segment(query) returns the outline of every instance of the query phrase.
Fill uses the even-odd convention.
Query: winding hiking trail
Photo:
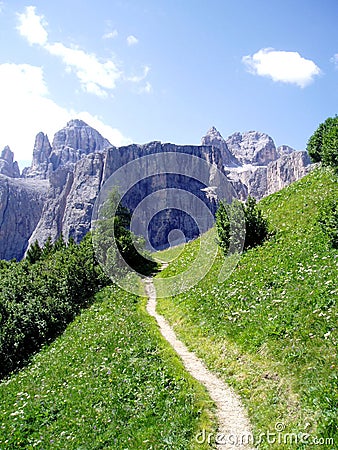
[[[145,280],[145,289],[148,297],[147,312],[156,319],[162,335],[170,344],[182,360],[187,371],[197,380],[204,385],[217,408],[216,414],[218,419],[218,426],[217,435],[211,440],[216,440],[216,448],[221,450],[247,449],[245,450],[253,449],[253,447],[245,444],[251,441],[252,437],[250,424],[238,397],[229,386],[228,386],[219,378],[208,370],[202,361],[181,342],[176,336],[175,332],[165,319],[165,318],[156,312],[156,308],[157,300],[155,287],[151,277]],[[208,437],[208,430],[206,430],[206,440]]]

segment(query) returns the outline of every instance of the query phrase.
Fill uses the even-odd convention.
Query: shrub
[[[101,208],[99,220],[97,220],[93,233],[93,239],[98,259],[105,268],[106,272],[110,274],[118,274],[123,275],[126,270],[124,262],[126,263],[136,271],[145,275],[152,273],[157,268],[157,264],[144,249],[144,239],[133,234],[130,230],[131,214],[128,208],[122,205],[118,191],[114,188],[109,194],[107,199],[103,204]]]
[[[320,124],[315,132],[309,139],[307,146],[307,150],[313,162],[322,162],[322,165],[332,167],[338,173],[338,116],[333,117],[335,118],[330,117],[325,120],[325,122]]]
[[[23,365],[33,353],[40,349],[42,345],[50,341],[63,331],[68,323],[73,320],[80,310],[88,305],[96,292],[108,282],[95,260],[90,235],[89,233],[80,244],[62,244],[60,239],[49,256],[32,263],[32,259],[28,258],[20,262],[3,263],[0,267],[0,358],[1,362],[0,378]],[[61,249],[55,251],[56,246]]]
[[[231,204],[221,201],[216,214],[216,227],[219,239],[219,245],[226,254],[229,250],[238,248],[243,243],[244,250],[260,245],[268,237],[268,222],[263,216],[261,211],[258,207],[254,198],[249,196],[244,206],[239,200],[233,200]]]

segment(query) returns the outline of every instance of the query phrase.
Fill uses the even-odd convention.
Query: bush
[[[333,117],[335,118],[330,117],[323,123],[320,124],[315,132],[309,139],[307,146],[307,150],[313,162],[322,162],[322,165],[332,167],[338,173],[338,116]]]
[[[40,349],[42,345],[50,341],[63,331],[68,323],[73,320],[83,307],[88,305],[96,292],[108,282],[95,260],[90,235],[89,233],[80,244],[61,244],[61,239],[54,244],[52,253],[42,259],[41,253],[36,251],[37,245],[33,245],[35,256],[39,254],[41,259],[32,264],[33,256],[21,262],[2,263],[0,267],[0,358],[1,362],[0,373],[1,377],[22,366],[34,352]]]
[[[149,275],[157,269],[157,264],[144,249],[144,239],[133,234],[130,230],[131,214],[128,208],[122,205],[117,189],[113,189],[109,194],[107,199],[101,207],[99,219],[95,224],[95,228],[93,232],[93,241],[98,259],[105,269],[107,274],[115,274],[124,275],[126,270],[125,262],[134,270],[144,275]]]
[[[268,222],[263,216],[261,211],[258,207],[254,198],[249,196],[244,206],[239,200],[233,200],[231,204],[221,201],[216,214],[216,227],[219,239],[219,244],[224,253],[228,253],[229,250],[239,248],[242,241],[244,250],[261,245],[268,236]]]

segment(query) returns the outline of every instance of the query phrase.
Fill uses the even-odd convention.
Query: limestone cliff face
[[[223,161],[227,175],[235,188],[239,198],[244,201],[249,195],[258,199],[275,192],[306,175],[312,169],[311,161],[306,151],[296,151],[289,146],[283,145],[276,148],[273,139],[265,133],[251,131],[244,133],[234,133],[225,140],[216,129],[212,128],[202,139],[202,142],[210,142],[210,144],[219,148],[221,152],[226,144],[227,152],[231,153],[237,162],[237,166],[228,162],[233,160],[227,156]]]
[[[284,187],[306,175],[312,168],[310,157],[306,151],[295,151],[285,155],[268,165],[267,170],[267,184],[266,195],[276,192]]]
[[[21,259],[27,248],[29,238],[39,222],[47,193],[48,186],[46,181],[34,180],[26,180],[0,175],[0,259]]]
[[[80,120],[72,120],[55,135],[51,146],[46,134],[40,133],[36,136],[31,167],[25,169],[21,177],[12,152],[7,146],[0,156],[0,259],[22,258],[29,245],[38,240],[41,245],[50,237],[54,240],[62,233],[67,240],[71,236],[79,242],[90,229],[93,207],[103,185],[116,170],[123,167],[121,183],[133,177],[140,181],[125,195],[124,202],[132,211],[152,192],[158,192],[158,201],[164,211],[156,212],[151,203],[141,213],[134,231],[144,234],[144,225],[149,223],[149,244],[158,249],[167,245],[170,232],[175,229],[181,229],[189,240],[199,235],[196,224],[186,212],[192,207],[204,230],[210,226],[209,219],[199,209],[198,202],[202,201],[214,214],[217,207],[217,197],[214,190],[219,172],[226,175],[235,189],[239,198],[245,200],[249,194],[259,199],[278,190],[308,173],[312,166],[307,152],[297,152],[287,145],[276,148],[272,139],[267,134],[256,132],[236,133],[225,140],[213,126],[208,132],[199,146],[164,144],[157,141],[142,145],[134,144],[118,148],[114,147],[94,129]],[[193,159],[189,162],[188,175],[177,172],[160,174],[152,169],[157,155],[182,154],[195,156],[210,163],[207,173],[202,174],[199,166]],[[175,194],[175,208],[171,202],[172,187],[190,193],[192,197]],[[127,164],[148,155],[155,156],[134,165],[131,170]],[[153,174],[146,178],[147,171]]]
[[[36,137],[33,151],[33,155],[31,167],[24,169],[22,174],[24,178],[46,179],[48,174],[48,169],[50,162],[49,160],[52,149],[47,135],[41,132],[36,135]]]
[[[51,185],[46,203],[40,220],[30,240],[31,244],[37,239],[41,245],[50,236],[54,239],[62,232],[65,238],[72,236],[76,241],[81,240],[90,229],[92,212],[95,201],[102,186],[115,171],[130,162],[148,155],[162,154],[174,152],[188,154],[204,159],[222,171],[222,160],[219,150],[210,146],[179,146],[157,142],[153,142],[145,145],[131,145],[119,148],[112,147],[103,152],[93,153],[84,157],[75,165],[74,170],[70,170],[64,166],[57,169],[51,176],[50,181]],[[124,200],[125,205],[133,211],[142,199],[152,192],[171,188],[187,190],[207,204],[214,214],[216,207],[216,201],[203,190],[212,180],[213,175],[211,171],[204,184],[198,181],[203,175],[198,172],[198,166],[189,168],[197,179],[190,179],[178,174],[163,174],[145,178],[148,169],[142,164],[133,166],[133,177],[140,181],[128,194]],[[199,235],[195,226],[183,211],[188,209],[191,205],[187,204],[187,199],[182,197],[175,200],[176,209],[170,208],[155,217],[149,231],[150,235],[149,242],[157,248],[161,248],[167,243],[168,235],[171,230],[178,227],[185,230],[188,240]],[[165,206],[165,197],[168,193],[162,192],[161,198]],[[148,220],[145,214],[141,226]],[[128,168],[124,176],[128,179]],[[146,163],[152,165],[151,158]],[[205,224],[207,230],[209,224]]]

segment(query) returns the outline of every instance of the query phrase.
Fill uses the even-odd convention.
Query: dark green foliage
[[[242,249],[245,237],[245,225],[244,206],[239,200],[233,200],[231,204],[227,204],[226,202],[220,202],[220,204],[216,214],[216,228],[218,233],[220,246],[225,253],[231,253],[237,249],[239,251]]]
[[[225,254],[233,248],[239,248],[241,242],[244,242],[244,250],[262,244],[268,235],[268,223],[257,206],[255,198],[249,196],[244,206],[239,200],[233,200],[231,204],[224,202],[220,203],[216,216],[216,226],[219,239],[219,244]]]
[[[37,239],[30,247],[27,252],[26,259],[30,264],[33,264],[40,260],[43,260],[47,258],[52,254],[62,250],[66,249],[67,246],[66,241],[65,243],[62,233],[54,243],[53,243],[50,235],[42,248],[41,249]],[[71,237],[67,245],[69,245],[76,243]]]
[[[26,255],[27,260],[30,264],[34,264],[36,262],[41,259],[42,253],[42,251],[37,240],[31,246],[27,252],[27,257]]]
[[[49,236],[43,247],[42,252],[42,256],[44,259],[50,255],[54,250],[54,246],[52,242],[51,237]]]
[[[53,251],[56,252],[62,250],[66,248],[66,244],[63,237],[62,232],[61,235],[58,237],[53,246]]]
[[[323,123],[320,124],[315,132],[310,138],[307,145],[307,150],[313,162],[321,162],[325,166],[333,167],[336,172],[338,171],[338,116],[333,117],[335,118],[330,117]]]
[[[34,244],[31,252],[32,256],[21,262],[3,263],[0,269],[0,358],[1,362],[0,373],[1,378],[21,366],[30,355],[36,351],[45,343],[53,339],[64,330],[66,326],[78,313],[80,309],[88,305],[95,293],[108,281],[95,261],[90,234],[78,245],[73,244],[68,246],[60,239],[57,245],[60,249],[56,250],[54,245],[49,257],[42,258],[33,263],[33,256],[38,254],[38,245]]]
[[[261,210],[257,207],[256,200],[252,197],[249,196],[246,202],[245,209],[244,208],[246,227],[246,231],[244,249],[251,248],[255,247],[262,244],[268,235],[268,224],[267,220],[263,216]]]
[[[338,248],[338,199],[333,197],[325,200],[319,210],[318,221],[322,229],[327,236],[329,240],[330,245],[334,248]]]
[[[105,268],[106,272],[110,274],[123,274],[125,270],[124,261],[134,270],[145,275],[152,273],[158,266],[144,250],[144,239],[133,234],[130,230],[131,212],[121,204],[119,195],[117,190],[113,190],[109,195],[100,212],[100,218],[96,224],[93,236],[98,259]]]

